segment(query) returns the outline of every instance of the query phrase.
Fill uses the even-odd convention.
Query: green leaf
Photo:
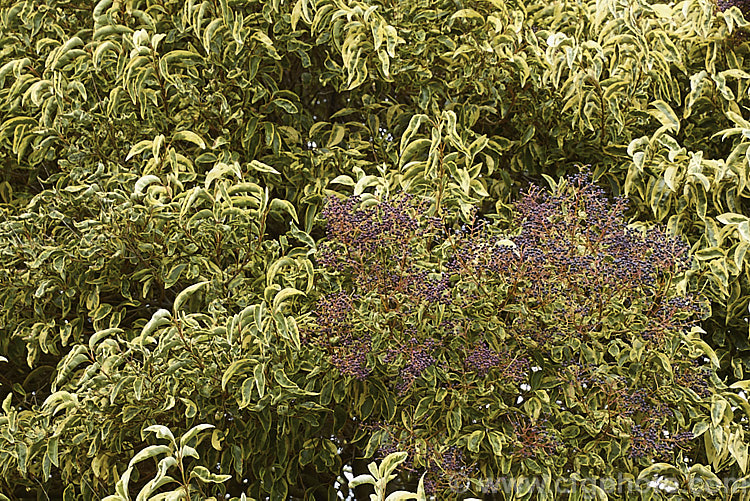
[[[166,290],[170,288],[177,283],[182,272],[189,266],[185,263],[180,263],[173,266],[172,267],[164,279],[164,286]]]
[[[690,344],[696,347],[711,360],[712,363],[715,368],[720,368],[720,363],[718,358],[716,354],[712,348],[704,341],[697,339],[693,337],[689,339]]]
[[[709,467],[701,464],[693,464],[687,472],[693,477],[698,476],[707,481],[706,487],[710,488],[711,490],[720,489],[724,487],[724,485],[720,479],[711,471]]]
[[[520,140],[520,145],[524,145],[526,144],[535,136],[536,132],[535,126],[533,124],[529,124],[526,128]]]
[[[414,114],[410,120],[408,125],[401,138],[399,150],[403,158],[404,152],[407,144],[409,144],[413,136],[415,135],[422,123],[427,121],[428,119],[427,115],[421,114]]]
[[[185,490],[186,489],[182,486],[177,489],[167,492],[158,494],[155,496],[150,498],[149,501],[184,501],[187,497]]]
[[[59,462],[58,450],[59,436],[53,436],[48,439],[47,444],[47,450],[46,454],[50,459],[51,463],[56,467],[59,467],[60,463]]]
[[[221,383],[221,389],[225,390],[228,383],[236,374],[243,373],[247,370],[252,366],[257,363],[255,359],[243,359],[232,362],[229,366],[224,372],[222,376]]]
[[[494,455],[498,457],[502,457],[503,446],[501,436],[498,432],[494,431],[487,432],[487,436],[490,442]]]
[[[395,491],[388,495],[385,499],[385,501],[397,501],[414,499],[418,499],[417,495],[413,493],[410,493],[406,491]]]
[[[174,443],[175,439],[171,431],[168,427],[161,425],[151,425],[144,429],[145,432],[154,432],[159,439],[167,439]]]
[[[190,457],[197,459],[201,458],[200,457],[196,449],[186,444],[180,447],[180,454],[183,458]]]
[[[187,419],[191,419],[196,416],[197,412],[197,406],[192,400],[184,398],[180,398],[180,399],[186,407],[185,412],[185,416]]]
[[[670,464],[659,462],[651,465],[641,471],[637,477],[639,480],[644,479],[651,478],[656,476],[663,475],[680,476],[681,474],[679,470],[674,466]]]
[[[679,119],[669,104],[661,100],[656,100],[651,102],[651,106],[655,106],[656,110],[650,113],[657,118],[661,123],[663,125],[668,127],[676,133],[679,133],[680,125]]]
[[[426,471],[420,478],[418,485],[417,492],[417,501],[427,501],[426,490],[425,492],[424,482],[424,478],[427,473]]]
[[[272,105],[273,104],[284,111],[290,114],[297,114],[299,111],[296,105],[290,101],[286,99],[282,98],[277,98],[272,101]]]
[[[290,21],[292,31],[296,31],[296,26],[300,18],[303,14],[303,5],[306,6],[306,0],[297,0],[292,10]],[[311,21],[305,15],[305,20],[308,25]]]
[[[302,347],[300,334],[298,326],[296,321],[293,316],[286,317],[288,334],[291,339],[295,349],[299,351]]]
[[[206,144],[204,140],[197,134],[192,131],[184,130],[175,133],[172,137],[172,142],[179,141],[181,140],[190,142],[202,149],[206,149]]]
[[[227,163],[223,162],[217,162],[205,178],[204,185],[207,191],[213,182],[221,179],[228,174],[234,174],[237,178],[242,179],[242,173],[241,168],[238,162]]]
[[[448,427],[453,433],[457,433],[461,430],[462,424],[461,409],[459,408],[449,410],[448,415]]]
[[[745,391],[750,390],[750,380],[741,380],[743,381],[738,381],[730,385],[729,387],[733,389],[738,389],[743,390]]]
[[[673,373],[671,364],[669,358],[664,354],[659,352],[655,352],[658,361],[664,374],[671,377]]]
[[[162,454],[170,454],[172,451],[170,447],[163,445],[152,445],[143,449],[136,454],[130,461],[128,466],[131,467],[137,463],[142,461],[156,456]]]
[[[194,477],[205,483],[222,483],[232,478],[232,475],[224,475],[211,473],[208,469],[203,466],[198,465],[198,466],[193,467],[189,477],[193,478]]]
[[[704,420],[696,423],[694,424],[692,432],[694,437],[698,437],[704,433],[709,429],[710,425],[708,421]]]
[[[346,128],[339,124],[334,124],[327,143],[326,142],[326,147],[331,148],[337,145],[342,141],[345,136],[346,132]]]
[[[743,474],[743,475],[747,472],[748,460],[748,444],[744,442],[743,432],[740,430],[731,434],[729,441],[728,448],[730,453],[735,459]]]
[[[468,439],[467,444],[467,448],[472,452],[477,453],[479,452],[479,448],[483,439],[484,439],[485,433],[483,430],[477,430],[472,432]]]
[[[139,337],[145,342],[145,339],[159,328],[172,323],[171,313],[165,309],[158,309],[152,316],[143,328]]]
[[[145,188],[151,184],[156,183],[160,183],[161,179],[154,175],[147,175],[140,178],[135,184],[133,192],[133,195],[138,195],[143,194]]]
[[[347,186],[354,187],[355,186],[355,182],[350,176],[341,174],[343,175],[336,176],[332,181],[331,179],[330,184],[342,184]]]
[[[284,371],[280,368],[274,372],[274,378],[277,383],[283,388],[291,389],[290,388],[296,389],[299,388],[295,383],[288,379]]]
[[[473,9],[469,8],[464,8],[466,9],[461,9],[455,12],[450,18],[451,20],[460,18],[467,19],[475,18],[478,19],[483,20],[484,18],[480,13]]]
[[[378,183],[378,178],[375,176],[366,175],[359,179],[355,185],[353,192],[354,196],[361,195],[365,189]]]
[[[184,447],[186,445],[202,431],[214,428],[214,425],[208,424],[199,424],[190,429],[186,433],[181,436],[180,441],[180,447]]]
[[[125,159],[127,161],[145,151],[152,149],[153,141],[151,140],[142,140],[137,143],[131,147]],[[141,192],[142,190],[136,189],[136,192]],[[157,182],[160,179],[156,178]],[[143,177],[148,177],[147,175]],[[155,175],[151,177],[156,177]]]
[[[183,66],[193,66],[195,61],[202,61],[204,57],[196,52],[186,50],[174,50],[162,56],[162,60],[170,64],[176,61]]]
[[[750,218],[741,214],[734,213],[728,212],[730,213],[724,213],[715,217],[718,221],[726,225],[733,224],[738,224],[748,222]]]
[[[288,493],[288,485],[284,479],[281,478],[275,481],[272,489],[270,499],[275,500],[286,500],[289,498]]]
[[[88,344],[90,349],[94,350],[95,346],[103,339],[111,335],[123,333],[125,330],[118,328],[110,328],[98,331],[89,338]]]
[[[283,212],[289,214],[293,220],[297,223],[299,222],[296,210],[293,204],[287,200],[277,199],[273,199],[270,203],[270,207],[271,211]]]
[[[201,289],[206,287],[210,282],[208,281],[203,281],[192,285],[184,289],[179,293],[175,299],[173,306],[173,310],[175,315],[182,309],[184,303],[194,294]]]
[[[18,468],[22,476],[26,477],[27,470],[28,464],[28,447],[24,441],[17,441],[15,446],[17,456]]]
[[[745,491],[750,490],[750,476],[745,476],[733,482],[731,486],[730,493],[732,496],[736,493],[740,491]]]
[[[711,407],[711,417],[714,428],[720,426],[724,418],[725,413],[729,407],[729,403],[725,400],[718,396],[714,396]]]
[[[172,483],[177,481],[173,477],[166,475],[160,475],[146,483],[136,497],[136,501],[149,501],[155,499],[150,495],[162,486]],[[169,459],[175,460],[172,458],[166,458],[162,460]]]
[[[422,422],[425,415],[430,410],[430,406],[433,400],[433,397],[423,397],[419,402],[414,412],[414,422]]]
[[[259,172],[276,174],[280,174],[280,172],[268,165],[264,163],[257,160],[253,160],[249,163],[249,167]]]
[[[382,461],[378,469],[379,477],[381,479],[389,477],[398,466],[406,460],[408,456],[408,452],[394,452],[385,457]]]
[[[240,404],[240,408],[244,408],[248,406],[252,403],[252,389],[255,384],[255,379],[252,377],[250,377],[245,379],[242,383],[240,392],[241,396]]]
[[[277,312],[282,304],[290,298],[298,295],[307,296],[304,292],[297,289],[291,287],[287,287],[278,292],[274,297],[272,305],[273,312]]]
[[[349,481],[349,488],[352,489],[361,485],[376,485],[377,482],[372,475],[361,474]]]

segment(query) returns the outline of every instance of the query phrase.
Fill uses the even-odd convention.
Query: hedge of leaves
[[[422,473],[435,489],[446,488],[447,473],[468,479],[512,472],[546,476],[669,475],[713,481],[747,474],[745,373],[750,367],[748,333],[750,213],[747,209],[750,132],[745,5],[686,0],[672,5],[634,0],[445,2],[438,0],[369,1],[134,0],[0,0],[0,361],[0,489],[7,498],[91,499],[172,490],[174,497],[233,496],[322,499],[347,491],[344,468],[360,474],[372,458],[393,448],[412,449],[400,481],[413,491]],[[585,163],[607,195],[596,192],[597,208],[613,200],[615,217],[591,229],[574,211],[559,234],[550,234],[536,210],[567,203],[573,186],[592,191],[593,184],[556,181]],[[540,248],[538,276],[520,274],[527,285],[514,290],[506,270],[485,253],[493,244],[508,267],[519,258],[504,241]],[[611,242],[589,256],[570,241],[629,221],[646,232],[643,242],[633,231],[627,252]],[[635,298],[610,297],[595,308],[605,322],[593,321],[583,296],[614,291],[617,276]],[[632,455],[638,440],[664,442],[660,455]],[[399,213],[390,229],[363,240],[359,223],[381,225]],[[552,385],[566,371],[579,371],[587,387]],[[664,247],[658,223],[691,249]],[[653,275],[658,285],[629,284],[629,273]],[[670,440],[655,439],[645,422],[668,429]],[[506,405],[490,421],[476,406]],[[524,441],[537,441],[540,459],[525,456]],[[527,190],[530,182],[552,186],[551,195]],[[554,249],[568,249],[574,262],[560,263]],[[320,317],[326,307],[358,317]],[[598,286],[570,299],[563,289]],[[585,358],[562,370],[570,352]],[[617,399],[637,398],[644,390],[642,408]],[[402,415],[425,420],[417,430]],[[585,269],[609,273],[596,282]],[[563,464],[564,452],[584,459]],[[349,224],[350,241],[335,232]]]

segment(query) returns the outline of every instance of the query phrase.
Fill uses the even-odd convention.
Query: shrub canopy
[[[479,479],[498,473],[537,473],[545,476],[668,475],[684,480],[744,477],[747,472],[745,373],[750,367],[746,309],[750,299],[748,193],[748,45],[741,36],[748,24],[738,6],[691,0],[671,5],[634,0],[445,2],[441,0],[364,1],[140,0],[0,0],[0,350],[1,362],[0,485],[8,497],[93,498],[180,489],[192,496],[221,495],[303,499],[336,497],[345,467],[358,472],[390,447],[412,450],[400,482],[413,489],[425,468],[439,491],[450,474]],[[584,163],[607,196],[582,177],[556,184]],[[639,442],[658,454],[639,455]],[[653,437],[657,425],[670,435]]]

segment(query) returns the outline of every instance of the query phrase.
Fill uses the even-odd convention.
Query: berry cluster
[[[561,340],[573,338],[581,338],[582,333],[576,330],[562,330],[556,327],[548,326],[538,318],[524,318],[519,316],[512,321],[511,326],[511,330],[515,339],[520,341],[524,345],[546,356],[549,356],[549,350],[555,346],[559,345]],[[562,311],[557,307],[556,314],[561,315]],[[556,286],[550,286],[551,289]]]
[[[428,337],[422,344],[416,338],[424,339],[425,335],[418,335],[412,317],[413,309],[425,305],[450,304],[450,274],[440,272],[433,266],[424,265],[436,236],[443,229],[440,220],[427,215],[428,204],[406,193],[393,200],[377,201],[356,196],[345,199],[330,198],[321,216],[326,220],[327,241],[322,244],[317,258],[328,270],[339,273],[346,281],[351,278],[353,287],[359,294],[333,293],[321,299],[313,312],[317,325],[309,335],[327,349],[332,363],[345,374],[363,378],[372,371],[366,367],[367,356],[373,348],[372,330],[361,325],[355,329],[351,316],[354,300],[367,301],[367,307],[386,313],[390,319],[384,326],[389,338],[389,343],[375,342],[386,354],[383,360],[386,365],[397,361],[400,368],[396,390],[401,394],[407,391],[426,368],[434,363],[432,351],[438,342]]]
[[[629,458],[654,457],[664,460],[674,451],[675,447],[686,448],[692,438],[692,434],[685,432],[672,436],[664,432],[664,423],[674,417],[674,412],[665,393],[674,395],[674,388],[671,384],[666,388],[641,387],[635,388],[629,386],[629,379],[622,376],[607,376],[600,374],[596,365],[571,361],[560,372],[560,379],[570,384],[579,384],[584,390],[584,399],[589,402],[593,400],[592,395],[598,393],[603,395],[604,408],[609,411],[612,420],[622,426],[631,428],[632,445]],[[678,376],[682,372],[675,372],[675,384],[681,385],[687,382]]]
[[[399,351],[403,357],[407,359],[407,363],[400,371],[400,381],[396,384],[396,389],[399,394],[405,393],[412,385],[417,378],[429,367],[435,363],[435,358],[431,355],[437,344],[436,340],[430,339],[421,344],[415,337],[412,337],[405,348]],[[386,361],[392,357],[393,351],[386,356]]]
[[[620,389],[618,393],[619,398],[617,402],[621,415],[629,417],[637,415],[645,416],[650,422],[656,420],[673,415],[673,412],[666,402],[657,399],[652,391],[642,388],[636,389]]]
[[[301,332],[303,339],[306,343],[314,343],[329,353],[332,364],[337,367],[342,374],[362,379],[366,378],[370,371],[367,367],[367,356],[371,350],[371,340],[365,336],[359,336],[355,334],[350,316],[354,308],[354,301],[358,299],[358,295],[350,295],[343,292],[335,292],[320,298],[313,313],[318,321],[315,329],[303,328]]]
[[[583,365],[578,363],[573,366],[574,370],[568,370],[568,377],[577,369],[578,375],[576,379],[585,390],[588,396],[596,392],[602,392],[607,395],[608,409],[614,410],[621,415],[629,417],[638,414],[642,415],[656,413],[664,407],[664,403],[658,400],[655,388],[629,388],[629,381],[627,377],[612,375],[606,375],[600,372],[595,364],[589,364]]]
[[[620,401],[621,413],[626,416],[631,416],[638,413],[647,414],[651,412],[654,406],[648,401],[648,395],[645,389],[641,388],[630,391],[621,390],[621,397]]]
[[[675,448],[686,448],[694,438],[692,432],[688,431],[680,432],[672,436],[660,428],[655,426],[645,427],[638,424],[633,424],[631,431],[631,442],[628,456],[632,459],[636,459],[644,457],[653,457],[659,460],[668,460]]]
[[[644,329],[642,337],[647,340],[662,344],[664,340],[674,332],[685,330],[694,325],[695,325],[695,319],[706,315],[703,305],[693,296],[677,296],[664,300],[660,300],[652,305],[648,319],[648,322]]]
[[[500,380],[511,381],[517,384],[527,380],[531,365],[528,357],[516,352],[515,354],[509,350],[505,350],[499,353],[489,347],[485,341],[481,341],[473,348],[465,358],[464,365],[467,370],[477,373],[481,377],[485,376],[493,369],[499,368]]]
[[[453,255],[446,264],[446,269],[453,274],[460,274],[473,273],[480,279],[487,274],[512,274],[518,272],[517,263],[514,253],[512,242],[504,236],[490,233],[486,221],[480,220],[469,226],[465,225],[456,231],[452,243]]]
[[[657,280],[665,275],[683,272],[689,263],[685,258],[689,249],[685,243],[668,236],[658,228],[643,232],[625,226],[626,199],[618,197],[613,204],[607,200],[602,189],[593,184],[586,173],[571,178],[569,182],[575,189],[550,193],[532,185],[516,206],[515,223],[522,228],[521,233],[513,239],[518,248],[519,258],[529,269],[527,275],[531,281],[530,293],[539,300],[556,293],[571,301],[582,296],[593,297],[618,291],[635,290],[655,293],[659,284]],[[549,275],[553,269],[557,275],[567,277],[562,283],[568,286],[553,290],[543,289],[546,284],[558,282]]]
[[[417,264],[425,251],[425,241],[431,241],[442,225],[441,220],[427,215],[428,204],[408,194],[402,194],[399,198],[372,204],[373,200],[363,201],[360,197],[354,196],[343,200],[331,197],[322,212],[322,218],[326,220],[327,241],[321,247],[317,257],[321,264],[334,271],[338,271],[352,277],[356,285],[365,291],[374,291],[381,295],[384,302],[398,294],[423,302],[445,302],[450,300],[448,277]]]
[[[371,371],[367,366],[367,355],[371,350],[371,344],[369,339],[363,338],[356,338],[350,335],[341,336],[339,343],[333,346],[331,357],[331,363],[338,368],[340,372],[344,375],[352,376],[360,380],[367,378]]]
[[[455,488],[455,486],[464,484],[478,473],[478,468],[470,460],[462,449],[454,445],[445,448],[433,456],[433,462],[427,469],[425,484],[426,493],[433,494],[446,487]]]
[[[522,417],[513,421],[516,437],[517,447],[513,454],[514,457],[521,458],[536,458],[553,454],[562,444],[547,419],[541,419],[537,422],[533,423],[526,418]]]
[[[738,7],[745,17],[750,17],[750,0],[716,0],[717,6],[720,11],[723,12],[734,6]]]
[[[674,379],[675,385],[685,388],[689,388],[702,398],[710,397],[712,394],[710,382],[710,371],[704,367],[693,367],[674,371]]]
[[[321,297],[317,302],[316,309],[311,312],[317,319],[317,334],[327,340],[330,340],[338,336],[351,334],[352,326],[349,316],[353,309],[353,302],[357,296],[349,295],[342,291],[338,291]]]
[[[495,351],[488,347],[487,343],[482,341],[468,354],[464,362],[465,367],[469,370],[476,372],[479,376],[484,376],[492,369],[499,366],[501,362],[501,359]]]
[[[478,221],[456,233],[451,241],[453,254],[446,267],[452,274],[473,279],[462,292],[462,307],[468,310],[482,299],[479,291],[493,283],[507,294],[500,306],[510,312],[517,312],[522,304],[536,311],[535,315],[508,314],[514,337],[531,343],[535,349],[547,350],[572,337],[584,340],[609,336],[608,322],[625,310],[644,314],[642,338],[660,343],[672,332],[691,326],[703,313],[696,299],[689,297],[664,297],[672,277],[685,271],[690,263],[687,244],[657,229],[642,231],[625,225],[626,200],[618,197],[612,204],[592,181],[589,174],[584,173],[567,179],[567,185],[553,193],[534,186],[528,189],[517,204],[513,223],[519,230],[515,236],[494,233],[484,221]]]

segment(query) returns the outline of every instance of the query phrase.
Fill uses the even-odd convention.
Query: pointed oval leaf
[[[131,147],[125,159],[127,161],[139,154],[147,150],[153,149],[152,148],[153,143],[152,140],[142,140]]]
[[[209,283],[209,281],[203,281],[192,285],[184,289],[179,293],[175,299],[173,306],[173,310],[175,314],[180,311],[184,303],[195,293],[202,288],[206,287]]]
[[[161,454],[166,454],[171,453],[171,448],[165,445],[153,445],[145,448],[137,453],[129,462],[129,466],[132,466],[137,463],[146,459],[154,457]]]
[[[276,294],[273,300],[272,307],[274,312],[278,311],[280,305],[287,300],[292,297],[298,295],[306,296],[304,292],[297,289],[289,287],[283,289]]]
[[[195,437],[199,433],[204,430],[214,428],[214,425],[203,423],[205,424],[199,424],[193,427],[183,435],[180,439],[180,446],[182,447]]]
[[[205,483],[222,483],[233,477],[230,475],[215,474],[209,471],[206,467],[198,465],[193,468],[190,474],[190,478],[194,477],[200,480]]]
[[[175,442],[174,435],[168,427],[161,425],[151,425],[144,429],[145,432],[154,432],[159,439],[169,439],[171,442]]]
[[[190,142],[202,149],[206,149],[206,144],[204,140],[197,134],[191,131],[184,130],[175,133],[172,138],[172,142],[182,140]]]

